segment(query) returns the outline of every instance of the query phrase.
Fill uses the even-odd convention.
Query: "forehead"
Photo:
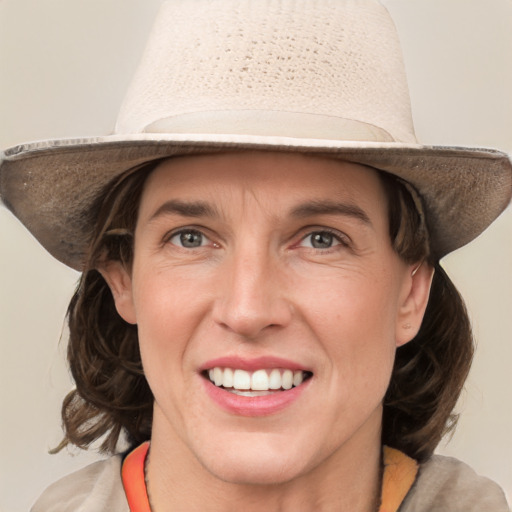
[[[240,199],[247,201],[251,198],[271,209],[285,208],[301,201],[310,201],[335,200],[355,203],[368,210],[381,209],[386,204],[384,188],[376,170],[361,165],[336,159],[293,153],[253,151],[246,152],[191,156],[168,159],[159,164],[148,178],[144,188],[141,204],[141,217],[159,204],[171,199],[192,200],[202,200],[218,204],[234,202]]]

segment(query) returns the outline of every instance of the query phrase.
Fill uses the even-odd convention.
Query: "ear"
[[[397,316],[396,333],[396,343],[397,347],[401,346],[412,340],[416,336],[419,331],[428,302],[432,280],[434,273],[434,268],[425,262],[408,266],[408,274],[405,278]]]
[[[132,291],[132,281],[130,272],[126,268],[120,261],[109,261],[99,266],[98,270],[107,283],[113,296],[116,308],[120,316],[127,322],[131,324],[136,324],[136,317]]]

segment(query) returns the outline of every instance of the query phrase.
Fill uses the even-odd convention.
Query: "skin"
[[[390,379],[396,348],[413,338],[420,326],[428,298],[432,272],[427,266],[407,265],[394,253],[389,239],[386,196],[376,171],[353,163],[297,154],[249,152],[177,158],[161,163],[146,181],[136,226],[134,260],[130,270],[113,261],[100,270],[111,287],[120,316],[138,326],[141,353],[146,376],[155,397],[152,443],[147,471],[149,496],[155,511],[202,510],[207,502],[211,511],[247,510],[338,510],[371,512],[377,509],[380,490],[380,440],[383,399]],[[223,411],[205,392],[205,380],[200,370],[207,361],[228,355],[250,359],[267,355],[293,360],[314,373],[298,399],[277,413],[252,418]],[[168,201],[207,204],[210,211],[176,211]],[[183,234],[201,242],[198,247],[183,247]],[[343,210],[324,207],[343,204]],[[323,245],[314,243],[319,234]]]

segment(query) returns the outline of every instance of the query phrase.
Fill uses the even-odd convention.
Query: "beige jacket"
[[[398,512],[510,512],[504,493],[498,485],[486,478],[479,476],[467,465],[453,458],[436,456],[421,466],[417,479]],[[42,495],[30,512],[129,512],[121,480],[121,456],[116,456],[104,461],[97,462],[63,478],[50,486]]]

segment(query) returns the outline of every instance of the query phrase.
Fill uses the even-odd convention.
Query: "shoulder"
[[[464,463],[454,458],[439,456],[434,456],[425,463],[420,466],[416,481],[401,507],[399,512],[474,512],[478,511],[509,512],[509,508],[503,490],[494,482],[477,474],[474,470]]]
[[[94,463],[57,481],[46,489],[30,511],[33,512],[129,512],[121,479],[121,470],[122,456],[115,456],[108,459]]]

